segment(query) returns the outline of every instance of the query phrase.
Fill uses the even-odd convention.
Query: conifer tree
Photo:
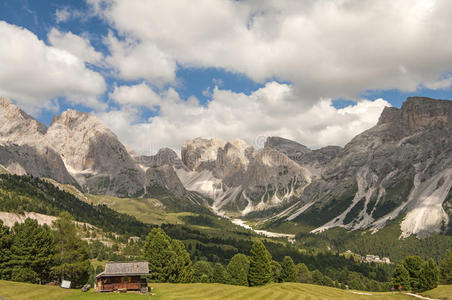
[[[445,257],[442,260],[440,266],[441,264],[441,277],[444,284],[452,284],[452,251],[450,250],[449,249],[446,253]]]
[[[398,264],[395,269],[393,273],[392,283],[395,288],[397,288],[400,284],[404,290],[409,290],[411,289],[410,282],[410,277],[409,273],[405,267],[404,264]]]
[[[297,272],[296,267],[291,257],[287,256],[285,256],[282,263],[281,267],[281,280],[284,282],[296,282],[297,276]]]
[[[56,277],[61,282],[63,279],[71,281],[73,287],[78,288],[86,284],[89,278],[90,274],[91,265],[89,260],[87,243],[81,240],[77,233],[77,231],[72,217],[69,213],[65,212],[52,224],[54,229],[52,232],[54,238],[56,254],[54,260],[55,266],[52,267],[52,276]]]
[[[187,251],[184,244],[178,240],[171,240],[171,250],[174,254],[172,256],[172,263],[171,267],[172,273],[169,278],[169,282],[180,283],[188,283],[192,281],[193,273],[192,264],[189,253]]]
[[[224,267],[221,263],[217,263],[214,265],[213,274],[213,282],[218,283],[226,283],[226,271]]]
[[[149,262],[149,266],[150,280],[156,282],[166,282],[169,276],[168,276],[170,265],[172,262],[172,256],[169,250],[170,248],[171,240],[162,229],[158,228],[154,228],[147,236],[143,248],[143,257]]]
[[[304,283],[311,283],[312,281],[312,276],[309,270],[305,264],[304,263],[300,263],[296,265],[297,273],[297,282]]]
[[[424,263],[421,269],[419,279],[418,291],[424,291],[436,288],[438,286],[440,271],[433,259],[430,259],[428,262]]]
[[[161,228],[155,228],[147,235],[143,250],[143,257],[149,262],[150,280],[156,282],[171,282],[175,283],[180,282],[191,282],[193,274],[192,265],[189,254],[187,252],[183,243],[177,240],[171,240]]]
[[[13,240],[11,248],[11,259],[9,263],[13,267],[11,279],[15,281],[19,281],[37,283],[44,283],[50,281],[50,272],[53,256],[55,252],[53,239],[49,226],[40,226],[37,221],[27,218],[24,223],[20,224],[16,223],[12,228],[13,236]]]
[[[213,270],[209,262],[205,261],[198,261],[193,264],[193,282],[197,282],[208,283],[212,282],[213,276]]]
[[[263,285],[269,283],[272,279],[272,268],[271,263],[272,259],[271,255],[260,240],[258,240],[253,243],[250,253],[250,266],[248,278],[250,286],[256,286]]]
[[[6,280],[10,279],[11,275],[11,270],[8,264],[11,258],[11,253],[12,235],[11,235],[8,227],[4,226],[2,220],[0,220],[0,279],[6,279]]]
[[[421,257],[417,256],[407,256],[403,262],[404,266],[408,272],[410,277],[410,285],[411,289],[416,290],[418,289],[420,272],[424,263],[424,261]]]
[[[235,254],[231,259],[227,267],[227,271],[229,279],[228,283],[235,285],[239,285],[248,286],[248,276],[250,264],[249,258],[243,254]]]
[[[276,283],[281,282],[281,271],[282,267],[281,266],[277,261],[274,260],[273,259],[271,264],[272,266],[272,281]]]

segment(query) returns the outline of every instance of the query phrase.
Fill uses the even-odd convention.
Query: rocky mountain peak
[[[208,139],[199,137],[192,140],[186,141],[183,145],[181,151],[181,157],[184,164],[191,170],[200,170],[200,168],[206,168],[206,164],[214,163],[216,161],[217,157],[218,150],[224,147],[226,143],[224,140],[217,138]]]
[[[410,131],[418,131],[435,125],[440,123],[447,124],[452,124],[452,101],[446,100],[438,100],[425,97],[408,97],[406,101],[402,105],[401,109],[390,107],[385,107],[380,117],[377,125],[387,124],[391,124],[395,125],[400,124]]]
[[[409,97],[403,104],[401,110],[401,115],[402,123],[411,130],[415,131],[424,129],[424,128],[433,126],[439,123],[450,124],[452,123],[452,101],[446,100],[437,100],[425,97]]]
[[[45,134],[47,129],[45,125],[30,116],[15,105],[8,99],[4,97],[0,97],[0,119],[3,121],[0,125],[0,136],[8,140],[12,138],[15,139],[19,136],[27,136],[28,139],[30,136],[39,135]]]

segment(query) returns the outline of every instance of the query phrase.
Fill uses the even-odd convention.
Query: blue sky
[[[260,136],[281,135],[315,148],[330,144],[344,145],[351,137],[375,124],[384,106],[390,105],[399,107],[408,96],[418,95],[452,100],[451,15],[446,10],[449,1],[434,0],[416,1],[411,6],[402,1],[382,1],[378,4],[351,0],[344,4],[327,0],[305,3],[294,1],[269,2],[213,0],[209,2],[177,1],[134,1],[127,4],[113,0],[45,1],[0,1],[0,37],[4,47],[0,47],[0,62],[7,66],[3,75],[0,69],[0,93],[49,126],[53,116],[69,108],[91,112],[109,127],[127,144],[145,154],[163,146],[178,148],[184,140],[200,136],[217,136],[224,139],[242,138],[252,145]],[[24,87],[11,83],[14,78],[24,78]]]

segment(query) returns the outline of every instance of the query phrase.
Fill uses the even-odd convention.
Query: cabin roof
[[[105,271],[97,275],[96,278],[102,277],[119,276],[128,276],[149,275],[149,266],[148,262],[140,261],[142,262],[111,262],[107,263],[105,267]]]

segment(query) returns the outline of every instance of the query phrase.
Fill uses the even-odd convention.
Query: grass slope
[[[422,295],[433,298],[447,300],[452,300],[452,285],[441,285],[436,288],[432,290],[428,291],[422,293]]]
[[[366,299],[370,300],[397,299],[414,299],[411,297],[397,294],[385,293],[372,293],[372,295],[361,295],[352,293],[352,291],[348,291],[327,287],[305,284],[292,283],[274,284],[254,288],[217,284],[172,284],[160,283],[151,285],[156,296],[152,296],[151,299],[169,299],[173,300],[182,299],[194,300],[207,299],[215,300],[226,299],[261,300],[259,299],[274,300],[279,300],[283,299],[296,300],[332,299],[336,300],[347,299]],[[91,292],[83,293],[79,290],[65,290],[58,287],[52,287],[6,281],[0,281],[0,296],[5,297],[10,300],[33,299],[109,299],[149,299],[149,295],[145,296],[131,293],[127,294],[120,294],[108,293],[102,294]]]

